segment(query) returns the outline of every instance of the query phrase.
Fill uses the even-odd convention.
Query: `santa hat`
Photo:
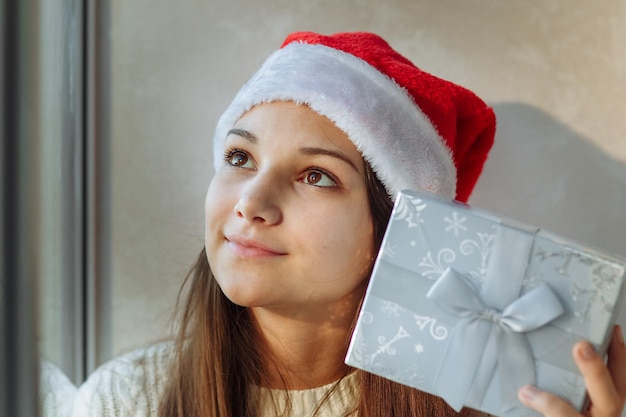
[[[402,189],[425,190],[462,201],[467,201],[482,169],[495,135],[495,116],[491,108],[469,90],[424,72],[390,47],[388,43],[378,36],[370,33],[340,33],[329,36],[308,32],[298,32],[288,36],[281,47],[270,56],[248,82],[243,86],[218,122],[213,140],[216,169],[224,151],[224,142],[228,132],[242,115],[256,105],[276,101],[290,101],[307,105],[316,112],[328,118],[351,139],[384,185],[392,198]]]

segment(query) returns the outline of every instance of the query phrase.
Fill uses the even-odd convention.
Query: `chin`
[[[233,303],[240,306],[245,307],[256,307],[260,306],[264,304],[262,298],[259,293],[255,291],[251,291],[250,286],[244,289],[238,288],[233,288],[225,286],[220,285],[220,287],[225,296]]]

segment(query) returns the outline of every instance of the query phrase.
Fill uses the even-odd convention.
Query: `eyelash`
[[[318,172],[326,176],[331,180],[333,181],[335,185],[333,186],[326,186],[328,187],[318,186],[312,183],[311,185],[321,188],[334,188],[338,187],[340,183],[335,176],[331,174],[327,171],[321,168],[313,166],[306,169],[303,178],[306,178],[309,173],[314,172]]]
[[[307,175],[312,172],[318,172],[327,177],[334,182],[335,186],[327,187],[319,186],[312,184],[310,185],[320,188],[334,188],[339,187],[340,183],[336,177],[324,169],[320,168],[316,166],[313,166],[306,169],[303,178],[306,178]],[[228,148],[224,153],[223,158],[224,162],[229,165],[235,167],[240,167],[237,165],[232,164],[231,159],[235,154],[240,153],[244,155],[250,160],[251,158],[249,154],[245,151],[241,149],[237,148]]]
[[[223,159],[225,163],[231,166],[238,167],[238,166],[231,163],[231,159],[235,154],[240,153],[244,155],[250,160],[251,159],[248,153],[245,151],[241,149],[235,148],[229,148],[224,152]]]

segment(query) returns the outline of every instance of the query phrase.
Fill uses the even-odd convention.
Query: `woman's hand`
[[[573,349],[573,357],[583,376],[591,403],[585,414],[590,417],[620,417],[626,400],[626,348],[620,326],[615,327],[608,351],[608,361],[606,365],[590,344],[584,341],[576,344]],[[569,403],[557,396],[540,390],[532,386],[525,386],[520,389],[518,395],[522,403],[547,417],[569,417],[582,416]]]

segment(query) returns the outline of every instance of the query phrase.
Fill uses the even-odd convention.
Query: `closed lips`
[[[283,255],[287,254],[283,251],[272,247],[271,246],[255,240],[237,237],[235,236],[225,236],[229,246],[234,250],[241,253],[251,255],[263,255],[267,256],[276,255]]]

